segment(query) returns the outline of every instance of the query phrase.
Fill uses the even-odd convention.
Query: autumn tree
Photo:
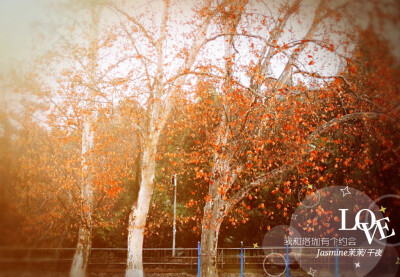
[[[13,235],[19,233],[14,231],[18,229],[18,224],[17,215],[5,212],[13,210],[12,200],[15,196],[12,183],[16,181],[16,173],[13,169],[18,164],[15,158],[16,152],[11,139],[15,131],[15,129],[11,123],[11,119],[7,112],[7,109],[2,102],[2,106],[0,116],[0,154],[1,157],[0,162],[0,191],[0,227],[1,225],[0,232],[1,236],[0,245],[4,246],[14,242],[17,240]]]
[[[185,188],[192,214],[181,218],[182,222],[197,222],[201,217],[202,276],[217,276],[217,249],[221,225],[232,210],[242,222],[249,221],[253,189],[264,194],[274,205],[257,205],[270,215],[273,209],[279,209],[281,220],[287,219],[291,206],[292,195],[305,185],[322,186],[339,181],[354,182],[354,178],[338,173],[353,165],[362,171],[373,169],[372,154],[376,154],[376,145],[380,145],[389,161],[382,161],[382,167],[395,167],[398,150],[390,151],[397,136],[386,135],[399,127],[379,128],[388,120],[398,117],[398,72],[386,66],[393,58],[361,47],[356,51],[351,51],[354,46],[346,36],[357,29],[346,29],[346,12],[353,11],[362,1],[339,3],[323,0],[307,6],[300,0],[269,3],[262,1],[208,1],[201,3],[164,1],[147,3],[126,3],[86,2],[82,25],[70,26],[72,34],[63,30],[60,39],[61,43],[39,62],[34,73],[26,75],[24,86],[17,88],[30,100],[24,103],[25,113],[16,116],[22,130],[15,142],[22,151],[18,161],[21,167],[16,186],[17,209],[21,218],[25,216],[24,227],[27,234],[42,233],[43,240],[79,230],[78,241],[71,272],[72,276],[83,276],[88,262],[94,227],[109,227],[113,205],[122,192],[130,193],[128,200],[132,201],[128,225],[128,250],[126,276],[143,276],[142,256],[144,236],[151,234],[148,228],[169,224],[168,197],[164,191],[172,174],[189,181],[193,188]],[[380,43],[367,32],[360,37],[361,45]],[[100,9],[108,14],[113,26],[104,28],[100,20]],[[331,62],[345,64],[346,72],[339,72]],[[4,144],[10,144],[11,140],[6,127],[2,139]],[[54,234],[39,231],[56,225]],[[237,225],[237,218],[231,217],[226,224]],[[134,182],[139,183],[139,188],[123,187]],[[71,41],[67,35],[77,35],[80,39]],[[198,226],[192,226],[196,235],[201,235]],[[375,134],[376,140],[364,139]]]
[[[281,6],[282,14],[267,25],[268,16],[259,24],[248,25],[254,15],[251,11],[256,4],[243,1],[232,2],[221,14],[221,34],[214,36],[214,40],[222,36],[224,53],[220,63],[215,63],[219,70],[205,75],[210,78],[197,85],[199,99],[207,99],[209,106],[203,109],[210,115],[208,124],[203,124],[212,130],[203,146],[208,147],[212,154],[211,169],[199,171],[199,176],[209,181],[209,190],[205,200],[202,228],[202,275],[207,276],[217,276],[217,251],[218,239],[221,223],[227,214],[256,187],[264,186],[274,193],[282,189],[289,195],[293,189],[291,182],[285,182],[286,186],[277,186],[276,179],[300,168],[305,161],[301,158],[311,153],[316,154],[314,142],[324,133],[328,133],[342,124],[353,124],[356,129],[359,122],[379,119],[381,115],[363,107],[349,111],[344,106],[348,105],[353,106],[353,99],[343,97],[334,89],[326,84],[344,79],[332,72],[327,76],[321,73],[322,69],[316,68],[317,56],[327,59],[328,55],[343,57],[336,44],[336,40],[327,36],[321,38],[317,33],[322,30],[336,31],[330,21],[341,17],[343,7],[334,6],[327,1],[317,2],[313,15],[305,32],[295,35],[300,36],[297,40],[289,41],[287,35],[289,19],[297,17],[303,10],[302,1],[294,1]],[[283,69],[274,77],[274,65],[281,54],[283,58]],[[203,113],[196,120],[207,120],[207,116]],[[308,185],[309,181],[305,178],[302,185]],[[311,83],[314,88],[310,89],[311,85],[305,85],[304,81]],[[301,80],[294,84],[295,76]],[[347,52],[346,56],[350,59],[351,53]],[[277,208],[281,207],[283,203],[278,203]]]
[[[26,196],[47,199],[43,203],[49,203],[45,210],[41,205],[37,210],[38,216],[26,217],[31,228],[37,230],[41,225],[34,226],[35,220],[45,223],[46,213],[59,220],[56,225],[63,219],[68,219],[64,224],[78,227],[78,241],[70,272],[71,276],[84,276],[88,262],[92,241],[93,227],[106,227],[110,218],[108,211],[113,205],[113,201],[122,190],[122,184],[132,178],[130,169],[137,153],[134,149],[135,137],[124,132],[126,124],[122,124],[125,112],[117,105],[115,81],[109,73],[109,63],[101,61],[101,57],[109,47],[108,33],[100,21],[100,11],[103,6],[97,1],[87,1],[79,3],[73,1],[62,8],[81,8],[78,13],[89,14],[89,20],[79,21],[81,29],[74,26],[54,30],[56,36],[60,38],[53,49],[38,59],[29,73],[19,79],[23,80],[22,85],[16,83],[15,88],[28,99],[26,118],[17,118],[29,135],[21,138],[22,147],[32,145],[36,148],[21,155],[21,163],[25,169],[20,172],[22,188],[26,187]],[[43,134],[42,145],[38,143],[36,132]],[[49,228],[43,233],[44,237],[53,229]],[[43,127],[31,123],[40,121]],[[37,158],[39,153],[44,155]],[[123,151],[123,144],[127,152]]]
[[[169,1],[163,1],[163,11],[149,5],[145,7],[143,12],[137,8],[136,14],[116,5],[109,7],[124,19],[120,29],[123,36],[127,38],[127,46],[120,46],[122,55],[118,58],[129,68],[122,74],[121,79],[125,80],[126,96],[136,98],[142,105],[144,113],[137,122],[137,128],[142,143],[141,180],[137,202],[133,204],[128,229],[128,252],[126,276],[143,276],[142,252],[144,232],[151,199],[153,194],[157,147],[159,139],[172,108],[177,97],[181,97],[186,93],[183,85],[187,84],[190,71],[195,67],[202,48],[208,41],[210,26],[219,22],[213,21],[229,2],[225,0],[221,3],[210,1],[195,6],[191,14],[192,18],[187,18],[184,13],[191,9],[182,9],[176,4]],[[181,30],[182,25],[187,26]],[[134,69],[128,65],[134,65]]]
[[[12,117],[14,121],[20,123],[20,130],[15,135],[12,145],[17,150],[15,167],[19,169],[15,183],[14,193],[15,199],[9,202],[15,206],[15,214],[22,216],[23,236],[24,240],[20,239],[22,245],[34,247],[70,247],[76,240],[75,234],[78,232],[82,210],[82,198],[81,194],[82,176],[81,157],[82,136],[76,121],[65,114],[62,120],[60,115],[64,113],[56,108],[49,114],[48,123],[53,122],[48,126],[44,126],[37,122],[35,115],[38,111],[34,102],[25,103],[26,111]],[[135,163],[137,147],[131,133],[126,131],[132,127],[126,122],[127,114],[120,109],[111,117],[107,116],[111,109],[97,109],[99,115],[95,121],[91,123],[92,128],[103,135],[94,138],[94,146],[91,151],[92,197],[93,204],[91,217],[93,229],[115,228],[118,222],[113,222],[116,217],[110,212],[114,208],[115,200],[123,191],[128,190],[125,184],[134,180],[131,170]],[[37,93],[42,96],[43,91],[34,92],[31,87],[26,93],[31,95]],[[48,105],[39,105],[48,109]],[[129,156],[125,155],[128,150]]]
[[[92,101],[96,98],[96,93],[99,89],[96,76],[98,57],[98,38],[99,18],[100,14],[99,5],[92,3],[90,11],[91,16],[90,29],[90,35],[88,53],[88,93],[81,94],[85,99],[85,104],[81,126],[82,146],[82,159],[81,163],[82,169],[82,184],[80,188],[82,205],[81,220],[79,228],[78,241],[70,272],[70,276],[85,276],[92,242],[92,228],[93,198],[93,174],[91,166],[93,163],[92,152],[94,140],[93,122],[94,118]]]

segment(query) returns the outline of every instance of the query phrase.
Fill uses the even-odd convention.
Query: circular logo
[[[317,190],[309,191],[301,201],[301,203],[293,214],[290,224],[293,230],[297,230],[299,234],[293,234],[284,240],[284,244],[289,246],[294,257],[302,269],[312,275],[319,276],[333,276],[340,270],[340,276],[362,275],[366,274],[376,266],[382,257],[384,251],[386,239],[391,233],[386,228],[386,221],[380,209],[372,199],[362,192],[354,188],[341,186],[334,186]]]

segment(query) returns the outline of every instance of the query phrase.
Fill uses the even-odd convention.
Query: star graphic
[[[253,247],[256,248],[258,248],[258,246],[259,248],[258,243],[253,243]]]
[[[309,275],[314,276],[317,270],[315,270],[310,267],[310,270],[308,272]]]
[[[310,183],[308,186],[308,189],[312,189],[313,187]]]
[[[386,207],[381,206],[380,211],[383,213],[385,213]]]
[[[358,268],[360,268],[360,263],[358,262],[359,263],[355,263],[355,267]]]
[[[343,195],[343,197],[344,197],[349,194],[351,194],[348,189],[348,186],[345,186],[347,187],[343,189],[339,189],[342,191]]]
[[[297,215],[292,214],[291,219],[296,220],[297,216]]]

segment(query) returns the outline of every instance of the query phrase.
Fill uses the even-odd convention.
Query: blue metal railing
[[[245,248],[242,242],[240,248],[219,248],[217,252],[217,264],[219,268],[238,268],[240,265],[240,275],[244,276],[245,271],[262,267],[266,253],[276,253],[282,255],[287,258],[284,264],[286,271],[283,275],[290,276],[290,265],[296,263],[291,257],[291,252],[301,247],[287,246],[283,247],[257,248]],[[175,248],[175,256],[172,255],[172,248],[143,248],[143,263],[145,267],[152,266],[166,268],[189,268],[194,271],[197,271],[197,276],[201,277],[201,259],[205,257],[201,255],[201,245],[199,241],[196,248]],[[35,264],[46,263],[67,263],[71,262],[76,248],[5,248],[0,247],[0,263],[27,262]],[[127,248],[92,248],[89,264],[96,265],[119,265],[124,269],[127,253]],[[335,273],[335,276],[339,276],[339,258],[337,255],[333,260],[329,260]],[[321,263],[321,261],[316,260],[306,250],[300,254],[301,258],[311,260],[310,263]],[[338,247],[333,248],[338,252]],[[312,247],[315,248],[324,248],[322,247]]]

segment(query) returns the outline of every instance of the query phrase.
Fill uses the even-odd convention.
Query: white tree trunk
[[[212,171],[212,177],[213,181],[209,188],[209,192],[210,200],[205,204],[204,209],[202,225],[201,244],[201,276],[208,277],[214,277],[218,276],[217,263],[218,256],[217,255],[218,238],[221,224],[224,217],[224,202],[223,197],[218,188],[225,188],[231,183],[228,181],[229,163],[229,159],[223,160],[216,155],[215,154],[214,159],[215,164]]]
[[[85,276],[89,256],[92,242],[91,241],[92,221],[93,191],[88,163],[90,159],[89,155],[93,145],[93,134],[90,123],[85,117],[82,133],[82,175],[81,198],[82,207],[81,216],[81,221],[79,229],[78,241],[70,272],[70,277],[81,277]]]
[[[220,228],[222,221],[219,210],[220,210],[220,206],[217,202],[210,201],[205,205],[204,212],[205,218],[202,225],[201,244],[201,277],[214,277],[218,276],[217,263],[217,255],[218,237]]]
[[[128,235],[128,251],[127,260],[126,277],[140,277],[144,276],[143,269],[142,255],[144,232],[145,227],[154,186],[155,160],[156,149],[157,145],[154,139],[145,145],[143,155],[141,181],[137,203],[133,207],[129,218]]]
[[[91,245],[91,227],[81,225],[79,229],[79,233],[78,242],[74,256],[72,266],[70,272],[70,277],[84,277],[86,273],[86,270],[90,253]]]

